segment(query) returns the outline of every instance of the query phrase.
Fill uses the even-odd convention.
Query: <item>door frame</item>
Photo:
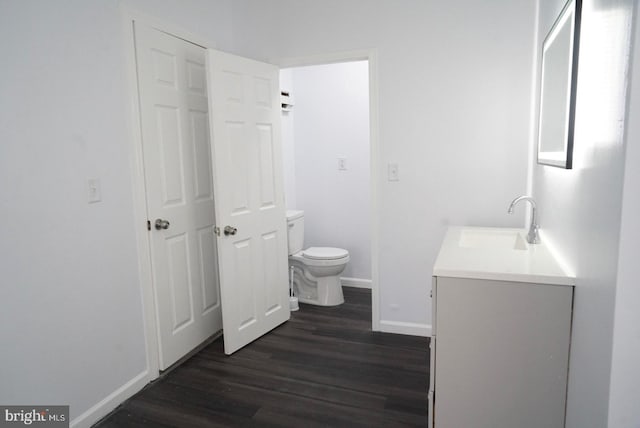
[[[380,320],[379,269],[379,235],[378,192],[380,176],[379,155],[379,131],[378,58],[377,49],[364,49],[306,56],[283,58],[273,58],[267,61],[277,65],[282,69],[298,67],[322,65],[367,60],[369,75],[369,119],[370,184],[370,214],[371,224],[370,228],[371,250],[371,284],[372,306],[372,331],[381,331]]]
[[[125,56],[126,88],[127,107],[125,116],[127,120],[126,126],[129,132],[129,156],[134,214],[135,233],[137,252],[138,271],[142,305],[147,369],[147,380],[151,381],[159,377],[159,334],[155,293],[152,274],[151,247],[150,237],[147,228],[148,214],[147,210],[142,141],[142,128],[140,118],[140,107],[135,44],[134,22],[151,27],[207,49],[217,47],[214,42],[169,23],[127,7],[122,7],[123,51]]]

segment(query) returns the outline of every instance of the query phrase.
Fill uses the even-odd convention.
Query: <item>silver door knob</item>
[[[169,228],[170,224],[169,220],[157,219],[155,221],[155,229],[158,230],[165,230]]]
[[[236,234],[237,230],[235,227],[229,226],[225,226],[224,231],[225,236],[234,235]]]

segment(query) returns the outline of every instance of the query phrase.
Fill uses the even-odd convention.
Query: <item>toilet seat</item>
[[[319,256],[318,254],[326,256],[327,253],[311,251],[311,257],[306,254],[309,250],[304,250],[289,256],[289,259],[296,260],[307,266],[324,267],[344,265],[349,262],[350,258],[348,251],[340,249],[332,249],[341,251],[329,252],[335,257],[340,253],[341,257],[335,258],[327,258],[323,259],[319,258],[311,258]]]
[[[302,251],[302,256],[307,259],[316,260],[334,260],[341,259],[349,255],[348,251],[340,248],[328,247],[311,247],[307,249]]]

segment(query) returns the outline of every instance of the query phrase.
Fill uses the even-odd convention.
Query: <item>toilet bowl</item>
[[[287,211],[289,255],[289,265],[293,267],[293,283],[294,293],[300,302],[323,306],[334,306],[344,303],[341,280],[340,276],[349,261],[349,254],[347,250],[331,247],[312,247],[303,250],[304,228],[304,211]]]
[[[334,306],[344,303],[340,274],[343,272],[349,260],[349,254],[346,250],[328,247],[312,247],[289,256],[289,264],[294,267],[294,291],[300,302],[326,306]]]

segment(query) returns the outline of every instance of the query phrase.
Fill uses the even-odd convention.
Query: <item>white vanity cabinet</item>
[[[431,373],[429,397],[429,426],[437,428],[560,428],[564,427],[573,299],[573,279],[560,270],[551,275],[546,271],[535,271],[530,268],[538,263],[526,258],[524,254],[516,255],[529,263],[519,263],[526,271],[521,275],[515,265],[497,268],[486,261],[474,267],[472,260],[485,257],[500,257],[500,251],[492,255],[490,250],[475,252],[464,247],[457,249],[450,242],[448,249],[444,244],[435,266],[432,284],[432,306]],[[458,245],[460,234],[454,229],[445,237]],[[533,251],[538,251],[540,257],[545,250],[537,246]]]

